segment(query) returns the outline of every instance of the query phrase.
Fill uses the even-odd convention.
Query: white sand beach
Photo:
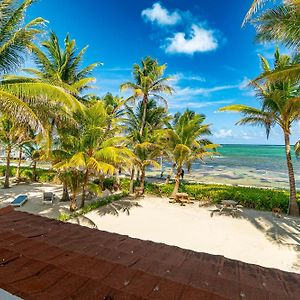
[[[90,220],[101,230],[127,235],[131,237],[174,245],[182,248],[219,255],[267,267],[277,268],[282,270],[300,273],[300,220],[286,216],[276,217],[269,212],[262,212],[254,210],[246,209],[235,218],[225,215],[218,215],[210,216],[210,207],[200,207],[197,202],[184,206],[169,203],[169,199],[150,196],[136,200],[124,199],[89,213],[85,216]],[[0,189],[0,207],[8,205],[15,196],[21,193],[28,194],[29,200],[20,210],[56,219],[61,212],[67,212],[69,203],[59,203],[59,198],[62,190],[61,186],[46,184],[36,184],[26,185],[15,185],[7,190]],[[57,197],[53,205],[42,204],[42,191],[53,191]]]

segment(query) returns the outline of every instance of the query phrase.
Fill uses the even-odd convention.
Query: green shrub
[[[118,194],[117,194],[105,197],[106,198],[100,198],[96,201],[87,205],[81,209],[71,214],[61,213],[58,218],[58,220],[66,222],[67,221],[78,216],[87,214],[89,212],[94,210],[98,208],[119,200],[129,195],[128,194],[127,192],[123,192]]]
[[[289,200],[289,192],[285,190],[266,189],[247,187],[229,186],[225,185],[209,184],[182,183],[180,187],[179,191],[188,193],[189,195],[197,200],[208,200],[214,203],[219,203],[223,200],[234,200],[245,207],[261,210],[266,210],[271,211],[274,207],[280,208],[283,212],[287,212]],[[164,185],[166,184],[160,184],[146,183],[145,192],[150,194],[170,196],[174,188],[174,184]]]

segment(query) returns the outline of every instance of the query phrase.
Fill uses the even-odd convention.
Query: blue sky
[[[257,76],[260,71],[258,53],[271,59],[275,46],[254,44],[255,32],[251,25],[241,28],[243,18],[252,1],[248,0],[217,1],[181,0],[164,0],[160,1],[138,0],[62,0],[40,0],[29,10],[29,17],[41,16],[50,22],[46,26],[56,32],[61,39],[68,33],[76,39],[78,48],[89,45],[85,60],[86,64],[97,61],[105,63],[94,74],[97,79],[95,93],[103,95],[107,92],[120,95],[119,87],[121,83],[131,79],[131,67],[147,55],[157,58],[160,63],[167,63],[167,75],[174,75],[172,83],[178,92],[174,95],[168,96],[169,108],[172,113],[188,108],[206,114],[208,123],[212,124],[215,142],[226,143],[283,144],[280,128],[275,128],[267,142],[264,130],[260,128],[235,126],[235,122],[240,118],[237,114],[217,112],[218,108],[229,104],[238,103],[252,105],[258,105],[252,93],[246,86],[248,80]]]

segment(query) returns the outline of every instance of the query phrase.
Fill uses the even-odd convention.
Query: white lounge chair
[[[50,192],[44,192],[43,195],[43,203],[46,204],[53,204],[54,198],[54,196],[55,198],[54,193]]]

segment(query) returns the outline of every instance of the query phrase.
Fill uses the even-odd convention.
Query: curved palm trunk
[[[180,185],[180,180],[181,170],[181,166],[177,168],[175,179],[175,184],[173,192],[171,196],[173,198],[175,197],[176,193],[178,193]]]
[[[4,186],[2,187],[6,188],[9,188],[10,169],[11,150],[12,150],[10,145],[8,145],[6,149],[6,164],[5,175]]]
[[[290,197],[288,213],[291,215],[295,216],[299,216],[299,208],[297,202],[296,187],[294,173],[293,165],[291,156],[290,143],[290,137],[288,133],[284,133],[285,143],[285,148],[287,163],[289,180],[290,190]]]
[[[140,186],[142,193],[143,194],[144,194],[145,184],[145,167],[142,167],[141,171],[140,182]]]
[[[148,99],[147,95],[144,95],[143,102],[143,113],[142,118],[140,131],[140,135],[143,136],[146,120],[147,109]]]
[[[133,166],[131,172],[130,184],[129,193],[132,194],[134,193],[134,181],[135,169]]]
[[[81,201],[80,208],[83,208],[85,204],[86,196],[86,189],[88,182],[89,174],[89,170],[87,170],[85,174],[82,188],[82,196]]]
[[[59,200],[62,202],[66,202],[70,201],[70,197],[69,195],[67,183],[64,180],[63,183],[63,191],[62,198]]]
[[[20,177],[20,170],[22,158],[23,150],[21,146],[19,149],[18,166],[17,164],[16,176],[19,180]]]

